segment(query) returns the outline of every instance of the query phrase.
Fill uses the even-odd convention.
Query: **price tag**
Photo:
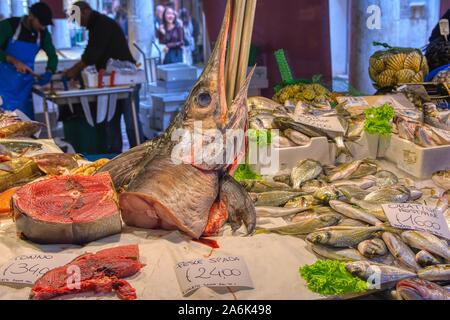
[[[323,130],[330,131],[338,133],[346,133],[342,125],[337,117],[319,117],[311,115],[305,114],[298,114],[291,117],[297,122],[302,123]]]
[[[234,256],[228,256],[224,257],[217,257],[206,259],[202,259],[178,262],[175,267],[176,276],[182,292],[183,296],[202,287],[237,287],[254,288],[252,280],[244,259],[242,257]]]
[[[412,203],[394,203],[390,204],[386,204],[382,205],[384,211],[391,225],[401,229],[410,229],[428,232],[450,240],[450,231],[444,216],[440,211],[433,207]]]
[[[75,259],[79,255],[69,254],[53,254],[42,253],[38,254],[26,254],[18,256],[0,267],[0,283],[11,283],[32,285],[47,272],[55,268],[65,265]]]

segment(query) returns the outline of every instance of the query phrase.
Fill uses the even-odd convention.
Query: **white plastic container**
[[[350,141],[345,142],[346,145],[352,156],[341,155],[339,158],[340,162],[348,162],[354,160],[373,159],[373,160],[377,159],[380,137],[379,135],[368,134],[367,132],[363,132],[360,138],[354,142]],[[337,150],[335,143],[330,142],[331,152],[333,157],[336,158]]]
[[[399,169],[419,179],[428,179],[437,171],[450,169],[450,145],[425,148],[419,146],[414,143],[401,138],[397,135],[393,135],[389,138],[381,138],[378,154],[379,157],[383,157],[396,164]]]
[[[105,74],[102,79],[101,87],[107,87],[125,85],[138,84],[146,82],[145,73],[143,70],[139,70],[133,74],[125,74],[117,73],[115,74],[113,83],[111,83],[111,75]],[[82,76],[85,86],[89,88],[99,88],[98,73],[84,72],[83,70]]]
[[[270,164],[263,164],[259,162],[255,164],[254,162],[250,161],[250,163],[256,172],[263,175],[274,175],[282,171],[294,168],[299,161],[307,159],[315,160],[325,165],[330,165],[334,164],[334,157],[332,153],[332,147],[328,142],[327,137],[319,137],[317,138],[312,138],[309,144],[310,145],[285,148],[276,148],[272,149],[276,154],[269,154],[270,160]],[[263,158],[259,154],[257,160]],[[254,157],[250,157],[251,161]]]

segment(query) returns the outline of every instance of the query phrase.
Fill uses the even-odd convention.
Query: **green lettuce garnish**
[[[241,164],[237,169],[234,175],[235,180],[239,182],[239,181],[248,180],[262,180],[262,176],[259,175],[250,168],[250,165],[246,164]]]
[[[263,130],[249,129],[248,132],[249,141],[255,142],[260,146],[266,146],[271,144],[272,142],[272,135],[270,130]]]
[[[300,275],[306,280],[309,289],[314,292],[324,295],[341,295],[347,293],[360,293],[365,292],[369,289],[367,283],[359,278],[352,275],[345,269],[345,263],[332,260],[318,260],[315,264],[302,267],[299,270]]]
[[[388,103],[377,107],[370,108],[365,111],[365,124],[364,129],[368,134],[390,135],[392,132],[392,120],[395,115],[395,111],[393,107]]]

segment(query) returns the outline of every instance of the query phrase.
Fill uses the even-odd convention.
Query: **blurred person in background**
[[[155,31],[157,31],[159,29],[163,22],[163,17],[165,9],[166,8],[162,5],[158,5],[156,6],[155,15]]]
[[[192,55],[196,47],[196,43],[194,37],[194,29],[191,17],[188,10],[184,8],[180,10],[180,19],[183,26],[184,32],[184,37],[183,58],[183,62],[189,65],[193,65],[193,57]]]
[[[66,78],[72,79],[80,77],[82,70],[88,66],[95,66],[97,70],[106,69],[108,60],[111,59],[136,63],[129,48],[128,43],[122,30],[116,21],[92,9],[89,4],[83,1],[78,1],[72,5],[80,7],[81,17],[80,25],[86,27],[89,32],[89,41],[80,61],[71,68],[65,71]],[[127,134],[131,147],[137,146],[137,142],[135,137],[132,117],[131,102],[129,99],[122,99],[117,101],[117,105],[116,112],[112,120],[104,125],[106,133],[105,146],[103,153],[116,154],[121,153],[123,148],[120,119],[123,113],[126,126]],[[139,114],[139,94],[136,94],[136,104],[137,114]],[[138,120],[139,131],[141,136],[141,141],[143,136],[142,129]],[[92,109],[95,111],[95,105]]]
[[[126,8],[122,7],[124,6],[120,6],[116,8],[116,10],[115,19],[122,29],[124,33],[126,38],[128,39],[128,16]]]
[[[165,52],[164,64],[168,64],[177,63],[183,62],[184,33],[183,25],[182,27],[177,20],[177,16],[175,10],[170,7],[166,7],[163,16],[163,22],[157,31],[158,36],[160,43],[164,45],[163,51]]]

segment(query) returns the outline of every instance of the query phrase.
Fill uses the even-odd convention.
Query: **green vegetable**
[[[368,108],[365,112],[365,117],[366,119],[364,129],[367,133],[371,134],[388,135],[392,133],[392,126],[391,122],[395,115],[395,111],[393,107],[388,103],[387,103],[379,107]]]
[[[350,274],[345,268],[345,263],[332,260],[318,260],[314,265],[307,265],[299,269],[300,275],[307,281],[309,290],[324,295],[341,295],[347,293],[360,293],[368,290],[368,286],[366,282]]]
[[[249,180],[262,180],[262,176],[259,175],[252,170],[248,164],[241,164],[237,169],[234,175],[234,177],[236,181]]]
[[[255,142],[260,146],[264,146],[269,145],[272,143],[272,135],[270,130],[263,130],[249,129],[248,132],[248,136],[250,141]]]

